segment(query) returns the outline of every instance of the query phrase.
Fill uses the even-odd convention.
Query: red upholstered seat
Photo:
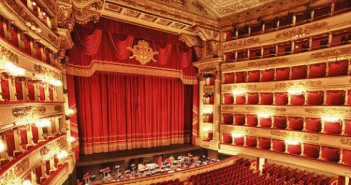
[[[246,136],[246,146],[251,147],[256,147],[257,145],[257,138],[254,136]]]
[[[248,98],[248,104],[258,104],[259,100],[259,94],[257,93],[248,93],[247,98],[248,96],[247,100]]]
[[[227,73],[225,74],[224,75],[224,83],[234,83],[234,73]]]
[[[327,94],[326,105],[344,105],[345,101],[345,91],[339,91],[335,90],[337,91],[327,91]]]
[[[343,149],[342,164],[346,165],[351,166],[351,150]]]
[[[274,151],[279,152],[284,152],[285,150],[285,141],[281,140],[273,140],[273,146],[272,146]]]
[[[16,94],[17,100],[23,100],[23,94],[22,83],[16,80],[15,81]]]
[[[272,123],[272,119],[270,118],[260,118],[260,126],[263,127],[271,127]]]
[[[275,93],[275,105],[284,105],[288,104],[288,97],[287,93]]]
[[[281,129],[285,129],[287,125],[287,118],[284,116],[274,116],[274,127],[277,128]]]
[[[320,147],[316,145],[306,144],[304,144],[304,153],[303,155],[307,157],[318,158],[319,156]]]
[[[236,99],[235,104],[245,104],[246,102],[246,96],[244,95],[236,95],[235,98]]]
[[[233,61],[234,60],[234,56],[233,53],[227,53],[226,56],[226,60],[224,61]],[[228,35],[230,35],[229,33]]]
[[[244,144],[244,137],[235,137],[234,140],[234,144],[239,146],[243,146]]]
[[[209,114],[208,115],[208,122],[211,122],[212,124],[213,120],[213,113]]]
[[[338,162],[340,158],[340,149],[336,148],[327,147],[323,147],[322,150],[322,159],[328,161],[334,162]]]
[[[266,69],[268,70],[263,70],[262,73],[261,81],[263,82],[266,81],[274,81],[274,73],[275,73],[274,69]]]
[[[245,115],[243,114],[235,114],[234,118],[235,116],[235,125],[244,125],[245,123]]]
[[[268,138],[260,138],[258,139],[259,143],[259,148],[262,149],[269,150],[271,146],[271,140]]]
[[[290,100],[290,105],[304,105],[305,101],[305,98],[303,94],[299,94],[301,95],[291,95]]]
[[[307,76],[307,66],[305,65],[301,66],[298,66],[292,67],[292,78],[293,80],[298,79],[305,79]]]
[[[231,114],[223,114],[223,122],[226,124],[233,124],[233,115]]]
[[[1,80],[1,82],[2,94],[1,94],[3,99],[5,100],[9,100],[10,98],[9,82],[8,80]],[[4,72],[3,75],[6,75]]]
[[[296,145],[287,144],[287,151],[289,154],[296,155],[300,155],[301,153],[301,146],[300,144]]]
[[[310,91],[312,92],[307,92],[307,104],[310,105],[322,105],[323,103],[324,96],[324,92],[322,91]]]
[[[257,115],[247,115],[247,126],[249,126],[253,127],[257,126],[258,122]]]
[[[344,121],[345,127],[345,132],[344,130],[345,135],[351,136],[351,120],[346,120]]]
[[[235,75],[235,82],[237,83],[241,83],[246,82],[246,72],[236,72]]]
[[[289,129],[294,130],[302,130],[303,128],[303,118],[295,117],[289,117]]]
[[[214,85],[215,81],[215,76],[210,76],[209,79],[209,85]]]
[[[326,134],[341,134],[342,128],[342,126],[340,122],[336,122],[324,121],[324,130]]]
[[[272,105],[273,103],[273,93],[261,93],[261,103],[259,104],[266,105]]]
[[[209,104],[214,104],[214,95],[211,95],[209,98]]]
[[[234,98],[232,94],[224,94],[224,104],[233,104],[234,102]]]
[[[306,125],[306,131],[311,132],[320,132],[321,130],[321,119],[317,118],[307,118],[305,119]]]
[[[348,91],[348,96],[347,105],[351,105],[351,90]]]
[[[232,135],[229,133],[223,133],[223,143],[228,144],[232,144]]]
[[[320,63],[318,64],[314,64],[309,66],[310,71],[309,72],[309,77],[307,78],[318,78],[325,77],[326,73],[326,64],[324,63]]]
[[[290,69],[288,67],[286,68],[280,68],[276,69],[276,81],[289,80]]]
[[[328,74],[329,77],[334,76],[338,76],[347,75],[349,62],[347,61],[349,60],[341,60],[343,61],[338,61],[329,63],[329,67]]]
[[[249,71],[248,74],[248,82],[259,82],[260,80],[260,71],[258,70],[254,71]]]

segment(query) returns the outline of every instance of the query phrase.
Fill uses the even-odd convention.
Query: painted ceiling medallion
[[[134,59],[138,60],[142,65],[144,65],[152,60],[152,61],[157,62],[153,57],[154,55],[159,54],[157,51],[152,51],[154,50],[150,47],[148,42],[144,40],[140,40],[137,45],[134,45],[133,48],[129,47],[127,47],[127,49],[133,52],[133,56],[130,57],[130,59],[136,58]]]

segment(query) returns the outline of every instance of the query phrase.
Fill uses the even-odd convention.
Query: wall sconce
[[[1,139],[0,142],[0,152],[3,152],[5,149],[5,145],[3,141]]]
[[[234,90],[233,89],[232,94],[237,96],[238,95],[242,95],[246,94],[246,90],[242,89],[236,89],[238,90]]]
[[[239,138],[244,137],[244,135],[240,133],[232,133],[232,137],[235,138]]]
[[[75,110],[74,110],[70,108],[66,111],[66,116],[73,116],[71,115],[75,114]]]
[[[204,109],[203,112],[203,114],[212,114],[214,112],[210,109]]]
[[[285,143],[291,145],[298,145],[301,143],[299,141],[293,140],[285,140]]]
[[[0,69],[3,69],[7,71],[10,75],[17,76],[23,76],[25,74],[25,70],[22,68],[15,65],[11,62],[4,60],[0,60]]]
[[[332,122],[336,122],[340,120],[340,118],[336,117],[322,117],[321,119],[324,121]]]
[[[68,152],[66,150],[62,150],[57,154],[57,158],[60,160],[67,157],[68,156]]]
[[[39,127],[47,127],[51,125],[51,124],[50,120],[46,119],[41,119],[43,120],[40,120],[36,122],[35,123],[36,126]]]
[[[27,180],[23,181],[22,185],[32,185],[31,181],[30,180]]]
[[[304,90],[302,89],[289,89],[288,92],[290,95],[300,95],[304,93]]]
[[[73,142],[77,139],[74,137],[70,136],[69,141],[71,142]]]
[[[258,113],[257,116],[261,118],[269,118],[272,116],[270,114],[264,113]]]
[[[54,86],[62,86],[62,84],[63,86],[62,81],[54,79],[52,79],[48,82]]]

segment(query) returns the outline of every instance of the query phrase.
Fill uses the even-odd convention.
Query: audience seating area
[[[309,172],[305,170],[302,171],[295,168],[285,167],[281,165],[277,165],[273,163],[267,163],[265,164],[262,172],[252,169],[253,162],[248,159],[240,158],[232,165],[222,168],[191,176],[187,181],[181,182],[177,179],[173,181],[169,181],[157,183],[151,185],[176,185],[180,184],[189,185],[216,185],[214,184],[223,185],[290,185],[299,185],[310,184],[327,185],[331,184],[337,180],[337,178],[331,177],[327,177],[324,175],[318,175],[313,172]]]

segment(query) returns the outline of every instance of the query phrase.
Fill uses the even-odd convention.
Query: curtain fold
[[[195,144],[196,139],[199,135],[199,86],[197,85],[193,85],[193,96],[192,101],[193,99],[192,112],[193,116],[191,117],[193,118],[192,125],[192,144]]]
[[[120,60],[127,60],[131,52],[131,51],[126,48],[128,47],[132,47],[134,41],[134,37],[130,35],[126,36],[124,40],[121,40],[117,35],[110,32],[108,32],[108,40],[111,47],[111,49],[114,55]]]
[[[102,30],[98,29],[96,29],[91,33],[93,34],[78,34],[78,32],[74,32],[76,33],[76,37],[80,44],[84,49],[86,55],[92,55],[96,54],[100,47],[102,35]],[[82,31],[80,32],[85,32],[90,30],[86,30]]]
[[[184,113],[184,101],[190,101],[185,95],[185,87],[180,80],[176,79],[144,76],[134,76],[119,74],[108,74],[98,73],[89,78],[79,77],[75,78],[80,141],[82,153],[88,154],[138,148],[145,148],[169,145],[172,144],[184,144],[184,138],[185,124],[192,124],[190,120],[185,122]]]

